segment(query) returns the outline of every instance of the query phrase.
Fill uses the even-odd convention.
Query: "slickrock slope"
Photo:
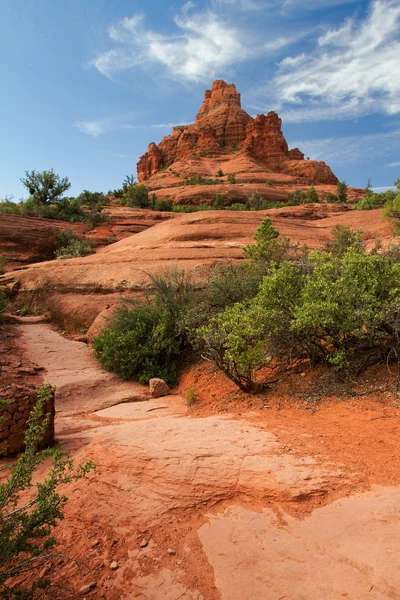
[[[52,315],[65,329],[78,331],[81,327],[88,327],[99,314],[119,301],[121,295],[140,295],[149,284],[147,272],[153,272],[174,264],[193,271],[198,278],[202,277],[209,266],[217,262],[243,259],[242,247],[252,241],[255,230],[263,219],[268,215],[281,234],[289,236],[293,241],[313,247],[322,246],[330,237],[330,229],[337,223],[344,223],[363,230],[365,240],[372,240],[379,235],[384,240],[390,237],[392,226],[381,218],[381,210],[369,211],[353,211],[339,205],[320,205],[316,204],[254,212],[208,211],[190,214],[174,214],[172,218],[162,221],[150,228],[99,250],[95,255],[74,259],[41,263],[8,273],[0,278],[0,284],[17,293],[17,302],[26,304],[33,309],[50,311]]]
[[[135,233],[143,231],[159,222],[170,217],[167,213],[149,212],[144,213],[140,210],[121,206],[110,206],[106,209],[110,220],[100,225],[93,231],[87,223],[76,223],[31,217],[24,217],[13,215],[0,214],[0,255],[5,257],[7,270],[11,270],[24,265],[53,259],[55,248],[54,244],[59,233],[65,229],[72,229],[76,235],[95,239],[97,249],[106,246],[111,240],[118,241]]]
[[[147,400],[142,386],[134,382],[122,382],[101,370],[87,345],[64,339],[45,324],[21,326],[22,340],[28,360],[33,357],[46,372],[46,379],[56,384],[56,436],[79,462],[92,459],[98,466],[85,480],[62,488],[68,498],[64,518],[55,531],[62,552],[80,562],[80,573],[73,562],[62,559],[52,577],[61,585],[42,595],[44,600],[87,597],[108,600],[259,600],[285,598],[316,600],[342,598],[384,600],[399,598],[398,540],[400,529],[398,449],[398,402],[387,405],[371,401],[360,408],[360,400],[321,405],[311,413],[297,406],[264,407],[265,397],[250,405],[238,400],[240,416],[230,412],[202,417],[198,408],[190,412],[179,395]],[[229,410],[235,410],[236,401],[232,395]]]
[[[169,189],[169,197],[176,202],[196,203],[193,197],[186,197],[173,188],[179,187],[184,183],[183,176],[197,174],[215,177],[215,173],[220,169],[225,173],[236,173],[238,183],[250,183],[249,175],[255,168],[258,173],[258,183],[268,184],[257,190],[270,200],[285,199],[289,190],[286,186],[336,185],[338,180],[329,167],[323,162],[304,160],[304,154],[297,148],[290,150],[281,130],[282,122],[278,115],[274,112],[252,118],[241,107],[240,95],[233,84],[228,84],[221,80],[217,80],[212,84],[212,89],[205,92],[205,98],[194,124],[173,127],[172,134],[164,138],[158,145],[153,142],[149,145],[148,151],[140,159],[137,166],[138,180],[145,183],[159,195],[165,197],[165,189]],[[216,193],[226,192],[228,201],[238,201],[237,197],[231,197],[233,186],[225,185],[224,190],[216,189],[207,190],[209,200],[213,199]],[[249,189],[241,190],[241,200],[245,199]],[[278,189],[270,189],[272,185],[278,184]],[[196,186],[197,193],[200,186]]]

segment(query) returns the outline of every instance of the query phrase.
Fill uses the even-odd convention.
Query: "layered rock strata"
[[[195,156],[214,156],[244,152],[256,160],[263,162],[268,171],[306,178],[317,184],[337,184],[338,180],[329,167],[323,162],[304,160],[304,154],[297,148],[290,150],[282,132],[282,121],[274,111],[253,118],[241,108],[240,96],[234,84],[228,84],[221,80],[215,80],[211,90],[206,90],[203,102],[193,124],[174,127],[172,134],[164,138],[158,145],[153,142],[149,145],[148,150],[140,159],[137,166],[138,182],[145,182],[162,169],[171,166],[176,161]]]

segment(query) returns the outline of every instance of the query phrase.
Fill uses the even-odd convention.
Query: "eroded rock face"
[[[337,184],[338,180],[329,167],[324,162],[305,161],[303,153],[297,148],[290,151],[281,129],[282,121],[275,112],[270,112],[266,115],[259,115],[254,119],[241,108],[240,93],[238,93],[234,84],[228,84],[222,80],[215,80],[211,90],[206,90],[204,100],[193,124],[174,127],[172,134],[166,137],[157,145],[153,142],[149,145],[148,152],[140,158],[137,168],[139,182],[147,181],[162,168],[171,166],[176,161],[193,156],[220,156],[244,152],[265,164],[266,170],[291,175],[309,180],[316,184]]]

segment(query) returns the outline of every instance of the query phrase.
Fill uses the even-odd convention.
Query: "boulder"
[[[170,389],[164,380],[163,380],[159,378],[154,378],[149,381],[150,392],[152,396],[152,397],[156,398],[168,395],[171,393]]]

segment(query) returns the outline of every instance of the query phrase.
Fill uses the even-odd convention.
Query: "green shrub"
[[[225,207],[225,203],[224,196],[221,194],[216,194],[215,199],[212,206],[214,210],[223,210]]]
[[[153,302],[156,307],[167,311],[173,323],[175,334],[184,342],[185,333],[185,316],[194,295],[194,289],[191,274],[180,268],[175,265],[173,265],[161,271],[147,274],[152,285]]]
[[[95,354],[104,368],[116,373],[125,379],[136,379],[145,384],[153,377],[160,377],[170,384],[174,384],[176,380],[176,365],[182,343],[176,338],[173,320],[166,309],[147,303],[138,302],[134,304],[120,306],[116,311],[111,321],[110,327],[102,332],[94,341]]]
[[[382,205],[383,203],[380,195],[372,193],[368,193],[361,199],[355,204],[355,210],[372,210]]]
[[[194,387],[192,386],[190,387],[189,387],[185,395],[186,403],[186,404],[189,408],[193,406],[197,403],[198,400],[196,392]]]
[[[197,341],[202,351],[202,355],[209,360],[243,391],[248,392],[257,392],[267,385],[268,380],[259,381],[257,376],[260,369],[270,366],[271,358],[268,348],[268,340],[260,324],[256,309],[239,303],[226,309],[211,319],[208,324],[197,329]]]
[[[338,202],[341,203],[347,203],[347,191],[348,187],[345,181],[341,181],[343,182],[338,182],[337,187],[337,194]]]
[[[229,306],[249,300],[255,297],[264,274],[264,267],[258,262],[246,262],[235,264],[230,262],[215,265],[211,270],[206,281],[204,294],[205,302],[208,311],[219,311]]]
[[[0,275],[4,274],[5,272],[5,268],[6,260],[4,256],[2,255],[0,255]]]
[[[220,138],[218,141],[220,148],[225,148],[227,144],[225,139]]]
[[[270,207],[269,206],[269,205],[259,193],[258,191],[253,191],[252,195],[248,198],[246,205],[246,209],[249,210],[264,210]]]
[[[54,244],[56,249],[55,252],[56,259],[66,259],[85,256],[94,252],[95,242],[93,239],[85,239],[75,235],[71,229],[65,229],[60,232],[57,237]]]
[[[220,168],[216,174],[216,177],[219,178],[223,177],[224,175],[224,174],[221,168]]]
[[[305,202],[308,203],[318,203],[319,201],[319,197],[317,192],[316,191],[314,186],[313,186],[306,192],[305,197]]]
[[[246,205],[243,203],[234,203],[229,206],[229,210],[238,211],[245,211],[246,209]]]
[[[127,189],[124,193],[120,203],[127,206],[141,208],[147,208],[149,205],[149,188],[143,184],[135,184],[127,188]]]
[[[300,205],[306,202],[306,194],[301,190],[297,188],[293,193],[289,193],[288,196],[288,200],[287,205],[290,206],[295,206]]]
[[[0,200],[0,214],[10,214],[19,215],[21,214],[21,210],[20,203],[18,204],[6,198],[7,199]]]
[[[45,413],[45,408],[55,389],[45,383],[37,392],[37,402],[29,418],[29,426],[25,434],[25,450],[16,463],[2,468],[11,471],[8,477],[0,486],[0,596],[7,599],[18,598],[44,597],[33,594],[37,591],[49,588],[51,583],[46,574],[60,556],[55,548],[57,541],[51,534],[57,523],[62,520],[67,497],[59,492],[59,486],[78,481],[87,475],[89,471],[95,468],[95,463],[88,462],[75,469],[73,460],[59,448],[49,448],[38,452],[38,447],[46,434],[49,418]],[[30,493],[34,485],[32,481],[35,471],[46,459],[52,461],[46,465],[45,478],[35,484],[35,493]]]
[[[306,278],[292,327],[299,336],[307,335],[313,338],[315,346],[327,362],[342,368],[359,370],[365,366],[372,357],[379,360],[386,355],[390,344],[387,333],[389,329],[386,323],[389,314],[393,313],[400,300],[399,276],[400,272],[400,263],[393,264],[383,256],[365,254],[351,246],[341,258],[325,258],[319,253],[314,253],[314,268],[311,275]],[[391,340],[397,347],[397,341],[395,337]]]
[[[338,258],[342,257],[346,253],[349,248],[354,248],[361,253],[365,247],[361,240],[361,230],[352,230],[350,226],[341,224],[336,224],[331,230],[332,239],[325,243],[325,248],[333,257]]]
[[[167,199],[156,199],[152,207],[155,211],[168,212],[172,211],[172,204],[171,200]]]
[[[236,173],[229,173],[227,176],[227,180],[229,184],[236,184]]]
[[[338,203],[339,201],[339,197],[334,194],[329,192],[325,194],[325,201],[328,203]]]
[[[21,181],[28,191],[31,197],[36,201],[44,205],[57,203],[61,200],[61,196],[72,186],[67,177],[62,178],[51,169],[51,170],[40,172],[34,170],[30,172],[26,171],[25,174],[25,178],[21,178]]]
[[[223,182],[219,179],[215,179],[204,177],[200,175],[193,175],[189,177],[187,175],[185,178],[185,185],[213,185],[220,184]]]
[[[29,307],[25,305],[19,311],[20,316],[24,317],[28,315],[29,315]]]
[[[258,261],[268,265],[274,262],[280,263],[285,258],[286,258],[290,248],[290,239],[285,237],[280,237],[279,233],[273,226],[271,221],[268,217],[262,221],[255,234],[254,233],[255,244],[250,244],[244,247],[243,250],[245,257],[253,261]]]

